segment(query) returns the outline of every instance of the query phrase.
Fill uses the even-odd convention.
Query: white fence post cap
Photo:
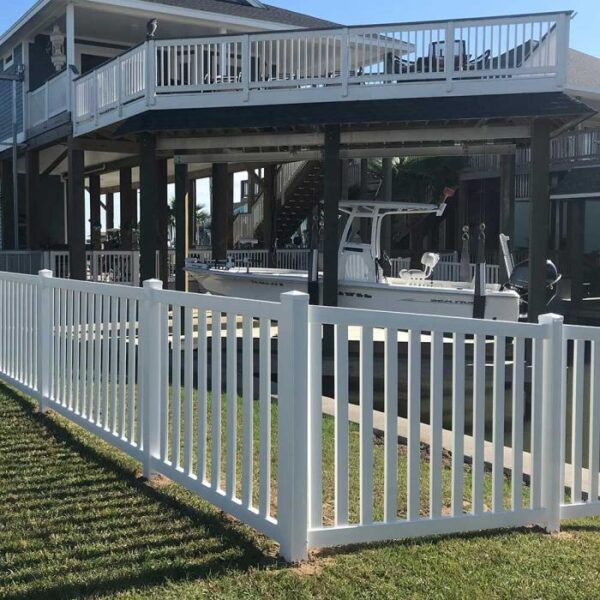
[[[155,279],[148,279],[150,280],[145,280],[143,283],[143,287],[147,289],[152,289],[161,290],[163,286],[163,282],[161,280]]]
[[[40,277],[47,278],[51,278],[53,277],[53,273],[51,270],[47,269],[43,269],[37,272]]]

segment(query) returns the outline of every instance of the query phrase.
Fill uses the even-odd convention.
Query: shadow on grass
[[[0,598],[40,599],[98,596],[185,580],[203,579],[225,573],[276,565],[271,544],[179,487],[168,484],[158,490],[139,479],[132,461],[93,439],[89,435],[57,418],[36,413],[32,401],[0,385],[0,493]]]

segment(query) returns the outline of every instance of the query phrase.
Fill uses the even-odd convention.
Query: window
[[[3,58],[3,66],[4,70],[8,69],[14,65],[14,49],[11,53]]]

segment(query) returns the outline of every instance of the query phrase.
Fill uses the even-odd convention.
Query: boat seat
[[[422,255],[421,262],[423,266],[423,270],[413,269],[408,270],[408,269],[401,270],[399,275],[401,280],[412,281],[425,281],[431,277],[435,268],[439,262],[440,258],[440,254],[429,252],[427,252]]]

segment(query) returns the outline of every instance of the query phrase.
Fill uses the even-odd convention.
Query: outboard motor
[[[508,282],[504,285],[504,289],[514,290],[518,293],[521,299],[522,308],[521,313],[524,314],[527,312],[529,289],[529,260],[520,263],[515,266],[511,274]],[[546,305],[550,304],[556,296],[557,291],[556,287],[562,276],[555,265],[551,260],[546,260],[546,267],[545,287],[546,291]]]

